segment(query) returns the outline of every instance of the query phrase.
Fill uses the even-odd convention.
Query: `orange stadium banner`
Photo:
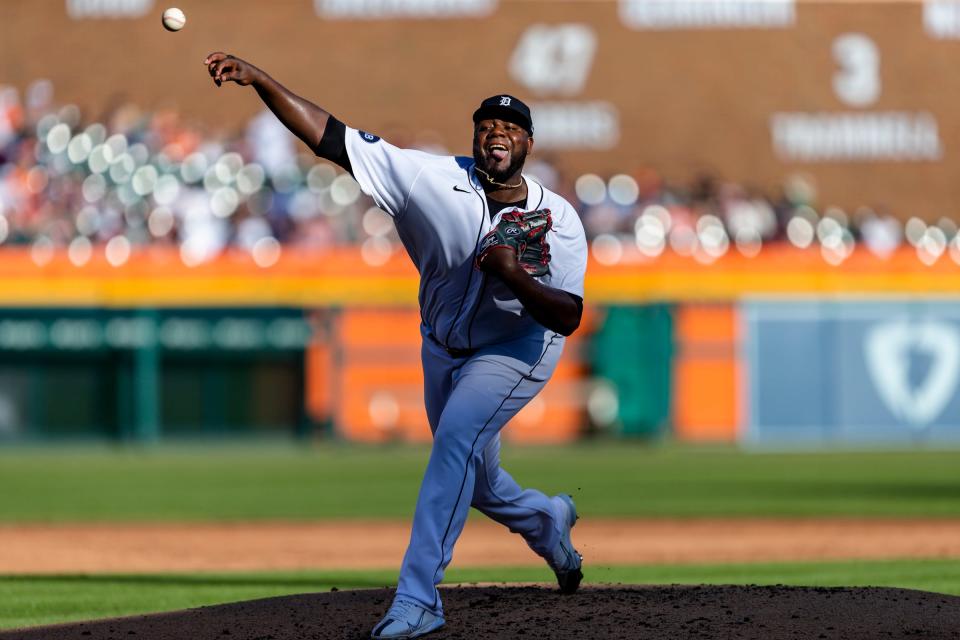
[[[3,248],[0,252],[0,306],[45,307],[282,306],[307,307],[332,306],[416,306],[418,277],[408,258],[399,251],[381,264],[369,265],[357,247],[320,251],[284,249],[271,266],[260,266],[246,251],[228,251],[204,263],[187,267],[175,249],[155,247],[133,251],[121,267],[112,265],[100,252],[82,266],[74,265],[63,251],[41,256],[31,249]],[[751,258],[734,251],[709,261],[667,252],[654,259],[638,253],[619,255],[612,265],[610,255],[592,259],[587,272],[586,301],[593,305],[651,302],[735,301],[745,296],[871,295],[876,296],[948,296],[960,293],[960,269],[947,252],[932,262],[910,246],[883,257],[858,247],[837,266],[825,260],[818,249],[803,250],[784,245],[768,245],[757,255]]]

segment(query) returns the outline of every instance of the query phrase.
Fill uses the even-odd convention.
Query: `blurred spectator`
[[[59,246],[79,265],[89,259],[92,247],[105,246],[119,237],[119,246],[166,245],[178,247],[184,262],[197,265],[233,245],[252,252],[277,243],[319,250],[339,245],[360,245],[364,256],[375,262],[395,249],[398,242],[393,226],[360,191],[355,181],[337,167],[310,155],[267,110],[256,115],[242,132],[230,137],[216,136],[184,120],[171,108],[148,114],[122,100],[97,122],[83,122],[76,106],[56,107],[50,82],[37,81],[21,96],[15,88],[0,86],[0,243],[34,245],[40,258]],[[772,242],[786,242],[803,249],[818,248],[831,263],[844,260],[858,243],[883,258],[908,241],[925,260],[946,252],[960,256],[956,224],[945,219],[932,226],[914,217],[905,226],[889,212],[862,207],[851,216],[834,206],[819,211],[814,180],[800,174],[789,177],[775,196],[705,173],[686,185],[671,184],[652,167],[640,167],[631,174],[566,176],[550,155],[536,155],[529,165],[529,174],[568,197],[580,211],[596,258],[613,262],[632,256],[649,261],[668,249],[707,263],[732,250],[751,257]],[[419,131],[408,143],[432,153],[447,153],[443,139],[434,131]]]

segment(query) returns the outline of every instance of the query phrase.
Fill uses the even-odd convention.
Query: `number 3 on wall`
[[[873,40],[865,35],[857,33],[847,33],[839,36],[833,41],[832,52],[835,59],[840,68],[833,76],[833,87],[838,99],[850,106],[859,107],[869,106],[877,100],[881,92],[880,63],[879,51]]]

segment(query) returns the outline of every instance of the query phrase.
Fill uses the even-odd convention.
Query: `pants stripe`
[[[522,382],[530,377],[541,362],[558,335],[554,333],[538,359],[527,374],[522,376],[487,420],[476,436],[471,446],[470,454],[464,464],[464,471],[458,495],[446,527],[444,535],[441,541],[440,561],[434,572],[434,583],[436,583],[436,575],[443,566],[445,544],[455,517],[456,511],[462,498],[470,462],[474,456],[476,445],[480,437],[492,421]],[[432,607],[436,609],[438,594],[435,589],[435,597]]]

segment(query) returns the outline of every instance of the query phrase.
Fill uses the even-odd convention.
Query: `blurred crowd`
[[[185,264],[199,264],[230,247],[240,247],[265,266],[275,262],[286,245],[322,250],[337,245],[359,245],[365,260],[376,265],[400,248],[392,222],[362,192],[348,173],[311,155],[266,111],[251,119],[244,130],[230,134],[208,131],[173,110],[146,112],[129,103],[119,103],[97,118],[80,112],[77,107],[56,105],[51,84],[40,80],[23,92],[0,85],[0,244],[29,246],[38,264],[65,248],[72,262],[83,265],[97,251],[104,251],[109,262],[121,265],[137,247],[166,245],[177,248]],[[650,167],[610,176],[564,176],[553,163],[538,156],[528,164],[528,173],[569,199],[580,210],[595,259],[608,263],[654,259],[667,249],[708,263],[730,251],[755,256],[765,244],[780,242],[818,249],[826,260],[839,264],[858,246],[883,256],[905,243],[915,246],[922,260],[933,262],[947,251],[960,263],[960,241],[955,224],[946,218],[932,224],[911,217],[905,224],[888,212],[864,207],[851,212],[832,207],[818,208],[814,183],[800,175],[790,178],[775,195],[706,175],[686,185],[670,184]],[[412,139],[393,142],[446,154],[436,135],[426,133]]]

